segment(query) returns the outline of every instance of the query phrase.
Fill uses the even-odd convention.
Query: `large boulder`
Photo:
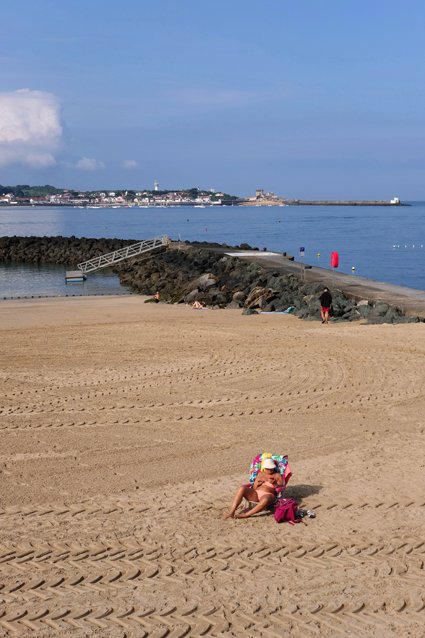
[[[245,308],[262,308],[266,306],[268,302],[272,300],[276,295],[272,289],[259,286],[257,286],[252,289],[244,303]]]
[[[190,282],[187,288],[189,292],[197,288],[200,291],[207,291],[208,289],[217,285],[218,277],[210,273],[205,273],[201,275],[201,276]]]
[[[374,309],[373,312],[378,316],[385,316],[388,312],[390,309],[389,305],[383,302],[378,302],[374,305]]]
[[[343,314],[341,318],[344,320],[352,321],[359,320],[362,316],[358,310],[357,308],[353,307],[351,309]]]
[[[385,321],[389,323],[397,323],[403,315],[403,314],[398,308],[394,307],[389,307],[387,311],[384,316]]]
[[[235,292],[234,292],[232,296],[232,301],[236,302],[240,302],[243,303],[246,299],[247,296],[245,292],[239,290]]]
[[[372,310],[372,306],[367,302],[366,304],[362,303],[363,304],[358,303],[356,307],[357,310],[362,318],[368,318]]]
[[[397,318],[397,322],[396,320],[395,323],[417,323],[423,321],[421,322],[425,321],[417,316],[408,316],[404,315]]]
[[[311,294],[303,296],[303,303],[307,308],[307,313],[305,316],[315,317],[320,318],[320,303],[316,294]]]
[[[214,291],[214,294],[210,293],[212,297],[213,303],[213,304],[222,308],[227,306],[227,303],[231,301],[231,296],[230,298],[224,293],[220,291]]]
[[[392,310],[389,305],[383,302],[378,301],[371,307],[370,311],[367,316],[368,323],[376,324],[387,323],[393,323],[393,317]]]

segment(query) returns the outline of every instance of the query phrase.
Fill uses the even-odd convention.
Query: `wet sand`
[[[284,315],[242,316],[238,310],[195,311],[185,306],[144,304],[142,298],[135,296],[5,301],[0,304],[1,363],[0,540],[0,636],[267,636],[424,636],[425,479],[424,370],[425,332],[423,324],[368,326],[306,322]],[[261,450],[288,453],[294,474],[286,491],[318,514],[305,525],[277,525],[270,514],[241,521],[220,519],[237,487],[247,480],[251,458]]]

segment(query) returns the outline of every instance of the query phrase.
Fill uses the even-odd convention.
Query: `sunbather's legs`
[[[235,516],[236,510],[242,501],[243,498],[253,501],[258,502],[258,497],[256,492],[253,488],[249,486],[243,485],[238,490],[232,503],[230,511],[224,515],[224,518],[231,518]]]
[[[239,514],[234,515],[235,518],[247,518],[260,512],[272,505],[276,498],[271,494],[269,495],[263,495],[260,499],[259,503],[247,512]]]

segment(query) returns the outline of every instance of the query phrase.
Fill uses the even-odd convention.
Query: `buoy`
[[[351,269],[354,273],[355,270],[355,266],[352,266]]]
[[[320,252],[317,252],[316,254],[317,258],[320,258],[321,255]]]
[[[339,257],[338,252],[331,252],[330,257],[330,264],[332,268],[338,268],[339,262]]]

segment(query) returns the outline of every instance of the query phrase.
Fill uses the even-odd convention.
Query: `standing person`
[[[328,288],[325,288],[319,299],[321,306],[321,311],[322,323],[328,323],[329,317],[329,313],[332,302],[332,296]]]
[[[158,303],[160,300],[160,292],[158,291],[157,290],[154,296],[155,302],[156,303]]]

